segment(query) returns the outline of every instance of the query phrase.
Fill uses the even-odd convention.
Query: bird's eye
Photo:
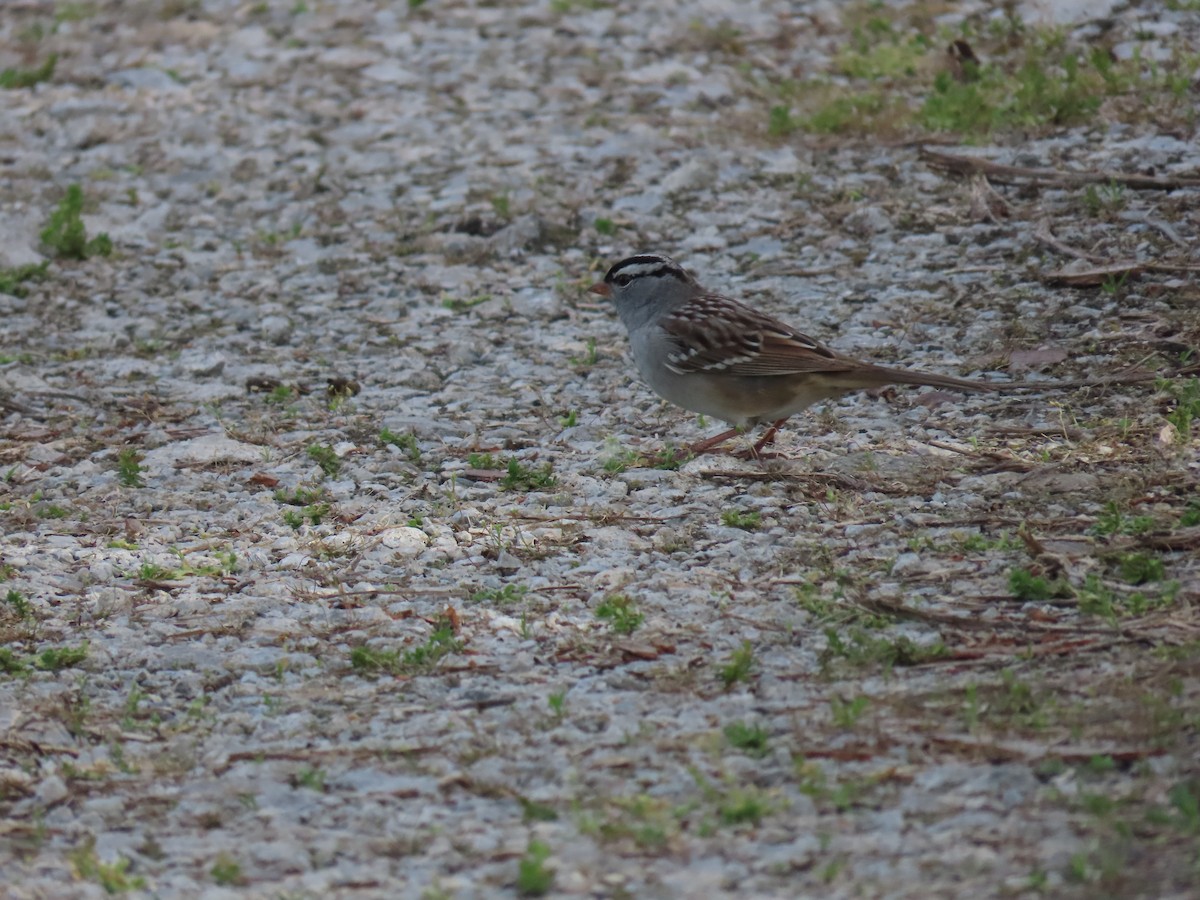
[[[614,276],[613,281],[619,286],[623,287],[628,285],[632,280],[632,276],[625,274],[621,274]]]

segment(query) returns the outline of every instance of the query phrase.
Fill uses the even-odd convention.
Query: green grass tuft
[[[35,264],[30,264],[9,268],[0,269],[0,293],[7,294],[18,297],[25,297],[29,291],[24,286],[24,282],[31,281],[40,281],[45,277],[49,261]]]
[[[84,201],[82,189],[77,183],[68,187],[66,195],[52,213],[40,235],[41,242],[59,258],[83,260],[93,256],[109,256],[112,252],[112,244],[107,234],[102,233],[89,240],[81,217]]]
[[[637,611],[636,605],[632,599],[624,595],[615,595],[608,598],[598,605],[595,611],[596,617],[608,621],[615,633],[626,636],[631,634],[644,622],[644,615]]]
[[[8,68],[0,72],[0,89],[18,89],[32,87],[41,82],[47,81],[53,76],[58,59],[57,54],[51,54],[41,66],[31,69]]]
[[[526,855],[519,861],[516,888],[519,895],[527,897],[540,897],[548,893],[553,885],[555,876],[555,871],[544,865],[551,854],[549,848],[541,842],[533,840],[529,843]]]

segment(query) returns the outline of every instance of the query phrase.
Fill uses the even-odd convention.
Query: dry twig
[[[954,174],[966,176],[981,174],[993,182],[1015,184],[1026,183],[1056,185],[1110,184],[1114,183],[1138,190],[1172,190],[1190,187],[1200,187],[1200,176],[1153,176],[1104,170],[1076,172],[1069,172],[1046,168],[1038,168],[1000,164],[985,159],[936,151],[923,146],[919,150],[919,157],[930,167]]]

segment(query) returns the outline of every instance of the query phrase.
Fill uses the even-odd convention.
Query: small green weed
[[[1127,516],[1116,501],[1109,501],[1105,506],[1104,512],[1099,516],[1096,523],[1090,530],[1095,534],[1105,536],[1117,534],[1134,535],[1146,533],[1154,528],[1155,522],[1152,516]]]
[[[494,471],[503,468],[501,461],[494,455],[482,453],[473,453],[468,453],[467,463],[470,468],[483,471]]]
[[[1164,580],[1165,574],[1165,568],[1162,560],[1143,552],[1125,554],[1121,557],[1119,563],[1119,569],[1122,579],[1128,583],[1136,585]]]
[[[552,465],[548,462],[540,468],[525,467],[516,458],[510,458],[507,463],[506,474],[500,481],[500,485],[503,490],[514,491],[533,491],[549,489],[556,484],[556,480],[552,473]]]
[[[402,652],[395,650],[376,650],[364,646],[355,648],[351,653],[351,664],[354,669],[363,672],[383,671],[393,674],[414,674],[429,671],[445,656],[462,650],[462,644],[454,638],[453,631],[448,625],[435,630],[425,644]]]
[[[1152,811],[1148,817],[1161,824],[1168,825],[1175,829],[1178,833],[1194,837],[1200,835],[1200,782],[1194,780],[1178,782],[1168,792],[1169,809]]]
[[[1024,568],[1015,568],[1010,571],[1009,584],[1009,589],[1013,596],[1020,600],[1030,602],[1044,601],[1058,594],[1059,590],[1057,584],[1053,584],[1044,577],[1034,575]]]
[[[86,659],[88,652],[88,644],[85,642],[77,647],[48,648],[38,655],[33,664],[36,668],[46,671],[57,672],[77,665]]]
[[[706,801],[715,805],[718,821],[722,825],[758,824],[772,810],[765,794],[755,787],[743,788],[734,787],[726,789],[719,788],[711,783],[694,767],[689,767],[690,771]]]
[[[15,89],[28,88],[52,78],[57,64],[57,54],[51,54],[42,65],[32,69],[25,69],[11,68],[0,71],[0,89]]]
[[[215,715],[207,709],[212,701],[212,697],[206,694],[202,694],[189,703],[184,715],[190,720],[195,721],[200,721],[215,722]]]
[[[458,298],[449,296],[444,297],[442,301],[442,306],[447,309],[460,313],[468,311],[477,306],[484,304],[492,299],[491,295],[483,294],[467,299]]]
[[[206,562],[196,565],[190,562],[182,551],[175,548],[174,552],[181,564],[176,568],[169,568],[153,562],[143,562],[137,571],[138,579],[145,582],[157,582],[175,580],[193,576],[220,577],[234,573],[239,569],[236,553],[229,551],[215,553],[216,562]]]
[[[494,212],[501,219],[510,219],[512,216],[511,199],[507,192],[503,192],[494,195],[489,199]]]
[[[868,91],[858,95],[836,97],[816,110],[812,115],[802,121],[802,125],[807,131],[819,134],[838,134],[868,130],[874,121],[886,110],[887,106],[884,95],[877,91]]]
[[[534,840],[529,843],[526,855],[519,861],[516,883],[516,888],[519,896],[534,897],[543,896],[549,892],[554,882],[556,872],[545,865],[550,855],[550,849],[544,843]]]
[[[522,808],[522,821],[526,823],[540,821],[556,821],[559,817],[557,811],[552,807],[518,795],[517,799]]]
[[[835,724],[844,729],[853,729],[869,705],[869,699],[864,696],[859,696],[850,701],[844,701],[837,697],[832,697],[830,701],[831,714]]]
[[[435,631],[425,643],[404,652],[400,659],[401,671],[412,672],[426,670],[433,667],[442,657],[462,650],[462,643],[455,640],[454,631],[446,626]]]
[[[1082,193],[1081,204],[1088,214],[1093,217],[1097,217],[1122,210],[1127,204],[1124,187],[1115,181],[1107,185],[1087,185]]]
[[[216,884],[223,886],[234,886],[242,884],[246,881],[242,873],[240,865],[231,857],[221,852],[217,857],[210,871],[211,876]]]
[[[23,44],[32,44],[36,45],[46,37],[47,31],[46,25],[39,21],[34,21],[17,32],[17,40]]]
[[[744,512],[737,510],[731,509],[723,512],[721,516],[721,521],[723,525],[749,531],[757,530],[761,526],[762,518],[760,513],[756,511],[748,511]]]
[[[1096,574],[1092,573],[1087,576],[1084,583],[1076,592],[1079,609],[1082,613],[1099,616],[1113,621],[1117,616],[1117,607],[1119,602],[1111,589],[1106,586]]]
[[[142,701],[146,698],[146,694],[136,685],[132,685],[124,705],[124,713],[120,721],[121,729],[127,731],[132,731],[141,727],[140,721],[143,717],[139,710]],[[155,725],[160,720],[156,713],[153,718]]]
[[[293,787],[303,787],[317,792],[322,794],[326,789],[326,775],[324,771],[318,767],[306,767],[293,777],[292,781]]]
[[[614,595],[609,597],[596,607],[595,617],[608,621],[615,633],[626,636],[631,634],[644,622],[644,615],[637,611],[634,601],[626,595]]]
[[[770,137],[777,138],[786,137],[801,127],[802,122],[793,115],[790,106],[780,104],[770,107],[768,114],[767,132]]]
[[[1128,272],[1123,272],[1119,274],[1110,274],[1105,277],[1100,286],[1102,291],[1110,296],[1117,297],[1128,280]]]
[[[1165,607],[1173,602],[1180,586],[1178,581],[1164,581],[1157,596],[1150,596],[1140,591],[1128,594],[1120,594],[1104,584],[1100,576],[1091,572],[1075,591],[1079,610],[1086,614],[1099,616],[1114,622],[1119,617],[1140,616],[1153,609]],[[1146,581],[1161,581],[1163,573],[1152,558],[1146,561],[1139,560],[1132,563],[1126,580],[1145,577]]]
[[[610,474],[618,474],[642,462],[642,456],[637,452],[631,449],[615,448],[612,453],[604,457],[603,466],[604,471]]]
[[[326,494],[321,486],[310,488],[300,486],[290,493],[283,489],[279,489],[274,492],[273,496],[276,501],[288,505],[306,507],[321,502]]]
[[[56,23],[83,21],[96,15],[98,9],[94,3],[86,2],[60,2],[55,4],[54,17]]]
[[[753,646],[747,641],[732,653],[729,660],[720,670],[720,676],[724,686],[728,689],[738,682],[748,681],[755,663]]]
[[[1095,776],[1106,775],[1115,772],[1119,766],[1112,756],[1105,754],[1091,756],[1084,765],[1085,771],[1089,774]]]
[[[134,448],[124,448],[118,453],[117,464],[118,480],[127,487],[142,487],[144,483],[142,477],[142,470],[141,466],[142,454]]]
[[[300,529],[304,524],[306,520],[313,526],[319,526],[324,519],[330,512],[330,504],[323,502],[307,505],[298,510],[293,509],[285,510],[282,516],[284,523],[294,530]]]
[[[109,895],[134,891],[140,891],[146,888],[145,879],[139,876],[129,876],[130,860],[119,856],[111,863],[101,863],[95,852],[95,838],[89,838],[84,844],[69,852],[68,857],[78,877],[82,880],[97,882]]]
[[[758,824],[771,811],[771,807],[762,791],[752,787],[743,789],[732,789],[723,797],[718,806],[718,815],[723,825]]]
[[[599,357],[597,347],[597,343],[595,338],[589,338],[586,343],[586,353],[581,357],[570,357],[571,364],[579,368],[589,368],[595,365],[598,361]]]
[[[112,244],[107,234],[102,233],[89,240],[81,217],[84,201],[82,189],[77,183],[69,186],[63,199],[52,213],[40,235],[41,242],[59,258],[84,260],[92,256],[109,256],[112,252]]]
[[[302,224],[298,222],[292,225],[287,231],[261,230],[256,233],[255,238],[260,242],[267,247],[274,247],[300,237],[302,232]]]
[[[959,539],[958,543],[962,550],[970,552],[992,550],[1013,550],[1018,549],[1022,546],[1022,542],[1013,536],[1011,532],[1004,530],[995,538],[989,538],[981,533],[974,533],[968,534]]]
[[[833,598],[821,597],[819,585],[809,583],[798,586],[796,592],[798,605],[812,616],[815,623],[842,626],[854,625],[864,628],[876,629],[885,627],[891,622],[888,618],[872,613],[857,605],[847,602],[837,602],[844,599],[841,587],[836,588]],[[843,572],[835,573],[839,580],[840,585]]]
[[[275,405],[283,405],[290,402],[295,396],[297,392],[293,386],[282,384],[278,384],[271,388],[265,395],[266,402]]]
[[[1106,103],[1105,114],[1124,122],[1172,118],[1186,128],[1195,123],[1189,75],[1196,70],[1197,54],[1172,46],[1170,59],[1151,62],[1138,57],[1116,60],[1108,44],[1079,43],[1057,29],[1028,27],[997,18],[983,34],[966,25],[960,36],[971,39],[953,42],[954,64],[946,66],[946,31],[933,40],[927,27],[877,18],[855,29],[851,40],[843,41],[827,76],[817,73],[801,81],[767,75],[756,82],[766,98],[766,132],[779,140],[798,130],[820,133],[856,133],[878,137],[890,134],[911,134],[915,128],[930,132],[954,132],[972,141],[998,131],[1042,130],[1089,123]],[[1093,213],[1119,208],[1124,199],[1116,194],[1106,197],[1100,191],[1082,200]],[[902,98],[915,91],[924,94],[920,105],[913,109]],[[746,74],[762,71],[748,65]]]
[[[1019,725],[1037,730],[1044,729],[1049,721],[1048,713],[1046,707],[1048,698],[1045,694],[1037,692],[1029,684],[1018,679],[1017,671],[1007,669],[1001,672],[1002,687],[994,691],[988,709],[992,716],[1012,719]]]
[[[597,233],[606,236],[611,236],[615,234],[617,227],[613,220],[606,218],[597,218],[594,222],[594,227]]]
[[[341,471],[341,461],[333,448],[327,445],[314,444],[309,446],[306,451],[306,455],[315,462],[327,477],[334,477]]]
[[[389,428],[385,427],[381,430],[379,438],[381,442],[386,445],[390,444],[405,452],[412,462],[419,462],[421,458],[421,452],[416,437],[413,433],[399,434],[392,432]]]
[[[932,662],[945,656],[948,652],[944,644],[939,641],[928,644],[918,644],[905,635],[892,639],[883,636],[877,637],[858,628],[851,629],[847,640],[835,628],[826,628],[825,633],[827,644],[818,657],[824,666],[836,659],[842,659],[854,667],[881,665],[888,671],[896,666],[911,666]]]
[[[724,735],[730,746],[745,752],[750,756],[759,757],[765,756],[768,751],[769,736],[766,730],[758,725],[752,725],[740,722],[735,722],[726,726],[723,730]]]
[[[9,268],[0,268],[0,294],[7,294],[21,298],[27,296],[28,291],[23,282],[32,281],[39,281],[45,278],[49,262],[45,261],[37,264],[30,264]]]
[[[679,830],[673,812],[661,798],[653,798],[640,793],[631,797],[617,797],[610,801],[611,813],[601,821],[587,819],[581,820],[580,830],[586,834],[595,834],[603,841],[631,841],[639,848],[646,851],[661,850],[666,844],[671,833]]]
[[[974,734],[978,728],[982,709],[983,707],[979,695],[978,685],[970,684],[964,690],[964,699],[962,709],[965,727],[968,733]]]
[[[935,78],[933,90],[918,115],[919,122],[932,130],[957,132],[964,134],[985,134],[994,130],[1016,127],[1062,126],[1086,122],[1099,108],[1104,93],[1097,71],[1076,53],[1063,51],[1053,37],[1030,43],[1025,60],[1011,76],[998,66],[980,66],[976,80],[959,81],[948,72],[942,72]]]
[[[168,568],[152,562],[143,562],[138,570],[138,580],[145,582],[159,582],[173,580],[178,580],[184,577],[186,573],[181,569]]]
[[[23,673],[27,668],[25,661],[20,658],[8,647],[0,647],[0,673],[15,675]]]
[[[471,600],[475,602],[488,602],[501,605],[518,602],[529,592],[528,586],[509,583],[497,588],[485,589],[478,591],[471,596]]]
[[[693,458],[691,453],[685,448],[678,448],[668,445],[657,455],[648,459],[654,469],[674,471]]]
[[[1193,377],[1184,381],[1159,380],[1157,387],[1175,400],[1175,408],[1165,417],[1176,428],[1177,440],[1181,443],[1188,443],[1190,437],[1193,421],[1200,417],[1200,378]]]
[[[837,56],[836,67],[839,73],[854,79],[872,80],[910,78],[917,74],[918,65],[929,49],[929,42],[921,34],[915,34],[907,40],[901,40],[890,27],[887,34],[878,33],[870,34],[860,29],[855,30],[854,38]]]
[[[13,589],[9,589],[5,594],[4,601],[13,611],[19,619],[25,620],[32,617],[32,610],[28,600],[19,592]]]

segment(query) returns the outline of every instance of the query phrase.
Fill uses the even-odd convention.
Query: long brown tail
[[[861,367],[848,368],[832,377],[843,379],[847,389],[857,389],[894,384],[904,384],[937,387],[973,393],[1030,391],[1035,392],[1070,390],[1152,382],[1161,377],[1158,373],[1129,371],[1108,376],[1079,380],[1031,382],[1016,381],[1008,382],[972,380],[914,370],[907,370],[862,363]],[[1188,374],[1189,370],[1181,370],[1173,375]]]
[[[904,384],[937,387],[973,393],[1007,390],[1035,386],[1011,382],[989,382],[972,380],[914,370],[907,370],[866,364],[861,370],[854,372],[853,376],[860,380],[864,386],[879,386],[889,384]]]

